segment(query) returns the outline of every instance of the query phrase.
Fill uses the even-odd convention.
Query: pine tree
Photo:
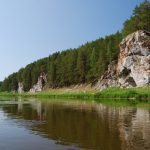
[[[146,30],[150,32],[150,2],[146,0],[138,6],[135,6],[137,7],[133,10],[133,14],[129,20],[125,21],[124,25],[123,34],[125,36],[129,34],[138,30]]]
[[[86,55],[84,50],[80,50],[78,56],[77,64],[79,79],[79,83],[85,83],[86,79]]]

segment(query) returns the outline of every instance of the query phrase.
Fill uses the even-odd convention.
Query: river
[[[119,107],[107,105],[101,103],[80,101],[66,100],[39,100],[31,98],[27,100],[17,99],[6,99],[0,98],[3,101],[0,101],[0,150],[78,150],[82,149],[99,150],[150,150],[150,108],[125,107],[119,106]]]

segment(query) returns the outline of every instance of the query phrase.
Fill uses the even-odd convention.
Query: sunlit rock
[[[145,31],[140,30],[138,31],[133,33],[129,35],[124,39],[122,41],[120,44],[120,51],[117,64],[113,66],[113,65],[109,66],[107,71],[106,72],[99,81],[96,86],[97,89],[104,89],[108,87],[140,87],[145,86],[150,84],[150,33]]]
[[[34,85],[30,90],[31,93],[40,92],[42,91],[47,82],[47,75],[45,73],[41,73],[40,77],[38,79],[37,84]]]

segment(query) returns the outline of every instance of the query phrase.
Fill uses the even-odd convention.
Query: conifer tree
[[[125,20],[123,31],[123,35],[125,36],[129,34],[138,30],[145,30],[150,32],[150,2],[146,0],[138,6],[137,5],[133,11],[133,14],[130,19],[129,18],[126,22]]]

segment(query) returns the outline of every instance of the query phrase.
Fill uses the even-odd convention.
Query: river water
[[[150,150],[150,108],[144,109],[145,108],[127,107],[118,107],[106,105],[100,103],[79,101],[45,100],[39,101],[41,100],[29,99],[25,101],[22,100],[6,99],[0,102],[0,150],[77,150],[83,149],[98,150]]]

